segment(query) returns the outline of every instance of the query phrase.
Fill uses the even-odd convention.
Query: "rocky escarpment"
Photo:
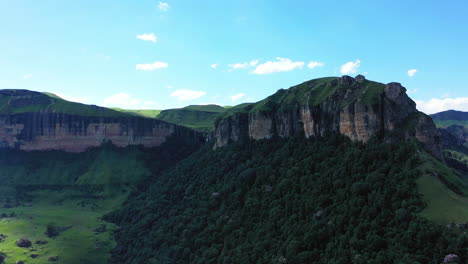
[[[109,109],[69,102],[40,93],[22,90],[1,90],[0,95],[0,148],[13,148],[28,151],[61,150],[69,152],[82,152],[89,148],[99,146],[104,143],[109,142],[120,147],[125,147],[131,145],[141,145],[145,147],[153,147],[161,145],[170,136],[191,137],[195,140],[201,140],[200,135],[192,130],[162,121],[120,113]]]
[[[312,80],[286,90],[280,90],[275,94],[257,103],[240,108],[234,108],[216,121],[214,134],[215,140],[215,148],[234,142],[252,139],[265,139],[277,136],[286,137],[302,134],[307,137],[316,136],[321,136],[329,132],[338,132],[349,137],[354,140],[365,142],[375,135],[383,137],[388,133],[398,133],[407,138],[413,137],[424,144],[428,150],[436,156],[441,157],[439,134],[431,118],[417,111],[415,103],[407,96],[405,88],[398,83],[383,84],[369,81],[362,76],[354,78],[347,76],[339,78],[325,78]]]

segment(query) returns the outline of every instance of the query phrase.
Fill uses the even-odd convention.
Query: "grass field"
[[[422,157],[425,161],[420,168],[423,175],[416,180],[418,190],[428,206],[421,212],[421,217],[422,216],[438,224],[461,223],[468,223],[468,194],[467,183],[453,173],[450,169],[426,154]],[[446,183],[451,184],[458,187],[458,194],[447,187]],[[440,177],[445,180],[445,184],[438,178]]]
[[[468,223],[468,199],[456,194],[450,190],[439,180],[434,176],[426,174],[426,175],[420,177],[417,181],[418,188],[428,206],[421,212],[421,216],[426,218],[439,224],[460,223]]]
[[[145,117],[151,118],[155,118],[160,114],[161,110],[143,110],[145,109],[139,110],[126,109],[116,108],[110,108],[112,109],[121,112],[133,114],[138,115]]]
[[[0,223],[0,233],[7,236],[5,240],[0,243],[0,251],[8,255],[4,263],[13,264],[22,259],[29,264],[40,264],[51,263],[49,257],[58,256],[59,260],[54,263],[79,264],[102,264],[106,263],[114,244],[112,236],[113,225],[101,220],[102,215],[108,212],[120,204],[125,196],[96,200],[70,199],[62,199],[69,194],[50,191],[37,191],[32,193],[33,197],[32,203],[25,206],[7,209],[0,209],[0,214],[8,214],[15,213],[16,217],[1,218]],[[45,233],[48,223],[53,223],[61,227],[71,227],[54,238],[48,238]],[[16,245],[16,241],[21,238],[28,238],[33,244],[31,248],[21,248]],[[106,225],[106,232],[95,232],[101,225]],[[34,243],[38,240],[47,240],[48,244],[40,245]],[[38,254],[38,258],[32,258],[30,254]]]

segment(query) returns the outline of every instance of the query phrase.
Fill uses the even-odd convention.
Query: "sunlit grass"
[[[115,245],[112,238],[112,231],[115,227],[111,224],[101,220],[102,215],[108,212],[120,204],[125,197],[123,196],[112,199],[95,200],[87,201],[89,205],[81,206],[77,203],[83,200],[68,200],[61,202],[60,193],[48,191],[34,192],[35,196],[31,207],[20,207],[8,209],[0,209],[0,213],[15,213],[16,217],[3,218],[0,222],[0,234],[8,235],[6,239],[0,243],[0,252],[7,253],[6,264],[13,264],[20,260],[26,260],[28,264],[41,264],[50,263],[49,256],[59,256],[59,263],[76,264],[88,263],[95,264],[105,264],[110,255],[110,251]],[[49,238],[45,235],[46,227],[51,222],[64,227],[72,227],[55,238]],[[16,245],[16,241],[21,238],[27,238],[33,242],[33,246],[29,248],[21,248]],[[95,230],[102,225],[106,225],[107,231],[96,234]],[[48,244],[42,245],[34,244],[38,240],[47,240]],[[29,256],[37,253],[39,257],[34,259]]]

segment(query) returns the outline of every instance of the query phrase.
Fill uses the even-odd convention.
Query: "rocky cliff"
[[[89,148],[99,146],[107,141],[122,148],[131,145],[141,145],[145,147],[153,147],[161,145],[169,136],[191,137],[195,140],[201,140],[200,135],[192,130],[162,121],[127,114],[100,107],[69,102],[55,96],[24,90],[0,90],[0,148],[13,148],[27,151],[60,150],[71,152],[82,152]]]
[[[428,150],[437,157],[441,157],[439,134],[431,118],[423,113],[417,111],[415,103],[407,96],[405,88],[398,83],[383,84],[367,80],[360,75],[355,78],[349,76],[324,78],[312,80],[286,90],[282,89],[273,95],[257,103],[232,109],[216,120],[215,125],[215,148],[234,142],[252,139],[265,139],[277,136],[284,137],[301,134],[307,137],[323,135],[328,132],[338,132],[355,140],[366,142],[373,136],[377,135],[383,138],[389,133],[397,133],[406,138],[414,138],[423,143]]]

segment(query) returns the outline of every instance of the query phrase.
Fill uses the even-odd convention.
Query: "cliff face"
[[[200,135],[192,130],[158,120],[123,114],[104,108],[77,104],[54,98],[41,93],[21,90],[5,90],[0,92],[0,148],[13,148],[27,151],[60,150],[71,152],[82,152],[89,148],[98,146],[109,141],[116,146],[123,147],[131,145],[142,145],[146,147],[153,147],[161,145],[170,136],[192,137],[196,140],[200,140]]]
[[[362,75],[355,78],[344,76],[340,78],[328,78],[313,80],[291,88],[287,90],[282,90],[260,102],[241,109],[233,110],[215,123],[215,148],[223,146],[231,142],[253,139],[262,139],[276,137],[288,137],[293,135],[302,134],[307,137],[323,135],[328,132],[338,132],[355,140],[366,142],[375,134],[383,136],[385,133],[392,132],[402,133],[407,138],[414,137],[425,145],[427,149],[437,157],[441,157],[438,132],[431,118],[417,111],[415,103],[406,95],[406,89],[398,83],[390,83],[386,85],[368,81]],[[411,124],[405,124],[411,119]]]

